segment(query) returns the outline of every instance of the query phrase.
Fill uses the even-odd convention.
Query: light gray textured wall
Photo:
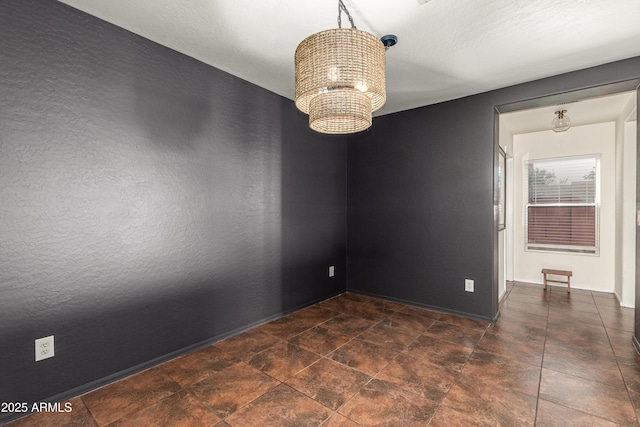
[[[7,0],[0,2],[0,379],[0,401],[26,401],[48,398],[152,360],[345,290],[345,140],[323,137],[308,130],[305,116],[297,112],[292,102],[142,38],[53,1]],[[56,357],[34,363],[34,339],[55,334]],[[327,278],[328,264],[336,265],[337,277]]]

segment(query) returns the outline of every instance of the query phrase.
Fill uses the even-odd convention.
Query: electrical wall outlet
[[[334,277],[335,275],[335,270],[334,266],[329,266],[329,274],[328,272],[329,277]]]
[[[38,339],[35,340],[35,361],[38,361],[53,357],[55,356],[54,347],[54,335]]]
[[[472,279],[465,279],[465,291],[470,292],[474,292],[474,280]]]

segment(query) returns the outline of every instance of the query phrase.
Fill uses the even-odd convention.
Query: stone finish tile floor
[[[500,307],[501,318],[494,324],[351,293],[345,293],[71,400],[72,413],[39,413],[8,424],[12,427],[37,426],[166,426],[239,427],[476,426],[637,426],[640,413],[640,357],[632,346],[634,310],[620,307],[613,295],[575,289],[568,295],[566,288],[511,282]]]

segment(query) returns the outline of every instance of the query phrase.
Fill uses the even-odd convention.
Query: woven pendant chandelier
[[[371,34],[357,29],[342,0],[338,0],[338,28],[322,31],[308,37],[299,44],[295,53],[295,84],[296,96],[295,103],[298,109],[309,115],[309,126],[320,133],[335,134],[346,134],[359,132],[368,129],[372,123],[372,112],[382,107],[386,100],[385,77],[385,47],[381,41]],[[341,28],[341,14],[343,10],[349,19],[352,28],[348,29]]]

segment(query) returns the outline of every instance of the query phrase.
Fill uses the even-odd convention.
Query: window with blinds
[[[599,158],[599,154],[589,156],[569,157],[533,160],[525,162],[525,180],[528,190],[528,196],[526,200],[526,234],[525,238],[527,250],[557,251],[594,254],[599,254]]]

